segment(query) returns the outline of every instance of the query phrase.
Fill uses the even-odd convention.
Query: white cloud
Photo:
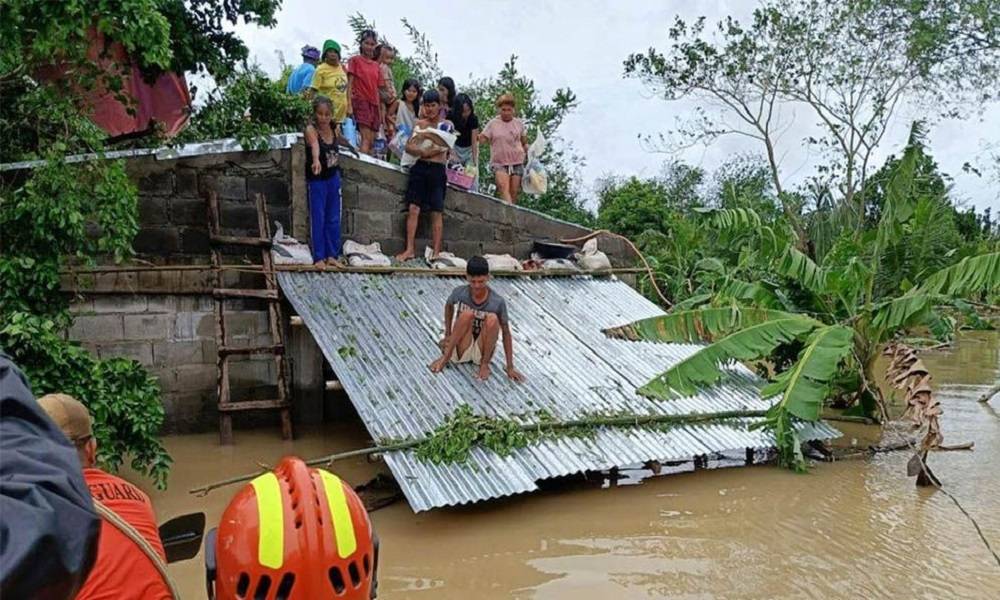
[[[563,123],[562,134],[586,159],[585,184],[606,173],[651,175],[659,172],[667,156],[648,152],[638,145],[637,135],[662,132],[693,107],[692,103],[667,103],[652,96],[639,81],[622,79],[622,62],[629,53],[666,45],[668,29],[677,14],[686,19],[704,15],[712,22],[729,14],[739,18],[749,15],[756,3],[747,1],[651,2],[610,2],[593,0],[457,2],[383,0],[379,2],[342,1],[334,3],[297,0],[285,0],[275,29],[239,28],[255,59],[272,74],[278,71],[280,51],[287,62],[298,63],[298,50],[304,43],[320,46],[325,38],[334,38],[344,46],[353,43],[346,17],[360,11],[405,53],[412,50],[399,18],[405,17],[432,41],[443,69],[460,83],[471,76],[493,75],[512,53],[519,55],[519,66],[544,94],[563,86],[573,88],[581,107]],[[955,177],[955,195],[980,208],[1000,205],[997,180],[961,173],[962,163],[982,161],[985,146],[1000,143],[1000,105],[993,104],[976,120],[939,122],[930,132],[930,151],[943,169]],[[794,113],[795,122],[784,138],[782,169],[791,185],[811,174],[816,159],[800,141],[813,126],[807,113],[800,109]],[[712,170],[739,152],[760,150],[741,139],[727,138],[709,148],[691,148],[676,158]],[[900,149],[914,114],[897,119],[886,138],[877,162]]]

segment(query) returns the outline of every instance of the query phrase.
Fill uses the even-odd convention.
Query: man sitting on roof
[[[506,303],[500,295],[489,287],[489,265],[485,258],[476,256],[468,260],[466,277],[468,284],[454,288],[446,302],[444,315],[445,337],[440,343],[442,356],[430,365],[431,372],[439,373],[451,362],[458,363],[471,362],[480,366],[475,378],[484,381],[491,376],[490,362],[494,352],[499,334],[503,332],[503,343],[506,362],[505,372],[510,379],[519,382],[524,380],[523,375],[514,367],[513,344],[509,326]],[[455,319],[456,304],[459,313]]]

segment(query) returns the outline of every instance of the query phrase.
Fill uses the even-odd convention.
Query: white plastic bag
[[[583,245],[582,252],[575,254],[577,262],[581,268],[588,271],[607,270],[611,269],[611,264],[609,259],[606,254],[597,248],[597,238],[592,238]]]
[[[528,148],[528,157],[529,161],[534,158],[539,158],[545,151],[547,147],[547,141],[543,133],[539,129],[536,138]]]
[[[371,244],[365,245],[349,240],[345,240],[343,247],[343,252],[346,257],[350,266],[391,266],[390,258],[381,252],[381,248],[379,243],[375,242]]]
[[[544,153],[547,146],[547,142],[541,131],[539,131],[534,142],[529,146],[527,156],[527,163],[522,181],[522,190],[526,193],[537,196],[543,194],[547,191],[547,174],[540,160],[541,155]]]
[[[358,131],[354,119],[351,117],[346,117],[341,126],[341,130],[342,134],[356,149],[359,145]]]
[[[401,159],[405,156],[405,146],[408,139],[408,131],[402,130],[397,132],[393,138],[389,143],[389,148],[393,155]]]

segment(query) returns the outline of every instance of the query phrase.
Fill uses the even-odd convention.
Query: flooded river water
[[[638,485],[573,484],[544,492],[472,506],[414,514],[404,500],[371,515],[381,539],[380,598],[453,599],[523,598],[528,599],[687,598],[1000,598],[1000,570],[969,521],[945,494],[918,488],[904,475],[908,454],[899,452],[817,466],[802,476],[770,466],[735,468],[651,478]],[[965,334],[954,350],[924,353],[945,411],[942,423],[947,444],[975,441],[975,451],[937,452],[929,459],[933,470],[979,524],[994,549],[1000,551],[1000,399],[984,405],[976,399],[1000,378],[1000,336],[995,333]],[[276,430],[236,431],[236,447],[218,447],[216,434],[170,436],[164,440],[175,461],[168,492],[151,492],[160,520],[202,509],[213,527],[236,487],[224,488],[199,499],[186,493],[190,487],[253,470],[257,461],[273,464],[287,452],[309,457],[365,446],[368,437],[359,422],[349,422],[303,431],[294,443],[282,443]],[[202,556],[170,567],[187,598],[205,598]],[[355,485],[363,482],[386,467],[357,459],[337,464],[336,472]],[[840,443],[871,443],[874,428],[836,423],[846,434]]]

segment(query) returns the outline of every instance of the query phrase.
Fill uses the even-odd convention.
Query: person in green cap
[[[351,106],[348,100],[348,77],[341,63],[341,47],[335,40],[325,40],[322,51],[322,63],[316,69],[310,85],[310,97],[320,95],[330,99],[333,109],[333,123],[341,124],[347,116],[352,114]]]

